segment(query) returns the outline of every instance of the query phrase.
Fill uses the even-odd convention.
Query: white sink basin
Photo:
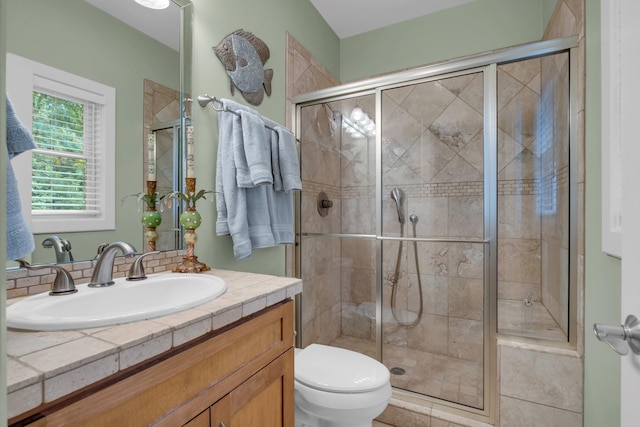
[[[223,294],[227,288],[226,282],[216,276],[197,274],[176,274],[164,273],[151,275],[143,281],[128,281],[124,278],[115,279],[115,284],[105,288],[90,288],[85,284],[77,286],[78,293],[62,296],[54,296],[44,293],[28,297],[6,308],[7,327],[41,331],[55,331],[108,326],[157,317],[178,312],[198,306]]]

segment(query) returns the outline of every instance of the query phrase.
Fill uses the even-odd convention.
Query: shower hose
[[[393,317],[398,324],[405,327],[413,327],[419,323],[421,319],[423,311],[423,294],[421,278],[418,259],[417,241],[413,240],[414,250],[414,257],[418,284],[419,298],[419,309],[416,318],[411,322],[403,322],[399,317],[397,311],[396,303],[399,279],[400,275],[399,271],[402,256],[403,246],[403,241],[401,240],[399,246],[395,269],[394,273],[390,280],[392,286],[391,297],[391,309]],[[418,221],[417,215],[413,214],[409,217],[413,228],[413,235],[414,239],[417,237],[416,232],[416,225]],[[399,214],[399,219],[402,239],[404,236],[404,216]]]

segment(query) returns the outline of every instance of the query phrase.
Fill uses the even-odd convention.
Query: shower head
[[[398,213],[398,219],[401,224],[404,224],[405,221],[403,209],[402,205],[403,201],[404,195],[403,191],[399,188],[395,187],[392,191],[391,190],[390,197],[395,201]]]

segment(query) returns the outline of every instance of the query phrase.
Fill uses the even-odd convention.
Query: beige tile
[[[207,318],[180,328],[173,331],[173,347],[183,344],[203,335],[204,335],[212,330],[212,320],[209,316]]]
[[[6,380],[8,394],[9,393],[40,381],[43,379],[43,374],[27,366],[12,358],[8,358],[6,370],[7,375]]]
[[[467,278],[482,279],[484,276],[484,249],[482,244],[451,244],[448,246],[449,262],[449,276],[453,278]]]
[[[210,323],[211,313],[198,309],[193,309],[184,311],[152,319],[151,322],[159,323],[173,328],[186,325],[209,320]]]
[[[119,369],[122,370],[144,361],[171,349],[173,340],[171,332],[154,338],[142,343],[126,349],[120,352],[119,359]]]
[[[582,415],[579,413],[559,409],[544,405],[511,398],[504,396],[500,396],[500,426],[507,427],[535,427],[539,426],[552,427],[578,427],[582,426]]]
[[[535,239],[502,239],[498,244],[498,276],[499,280],[535,284],[540,282],[541,248],[540,240]]]
[[[414,327],[408,330],[408,342],[411,348],[426,351],[431,353],[445,355],[447,354],[449,335],[449,323],[447,317],[427,314],[423,314],[421,322]]]
[[[410,411],[390,405],[389,405],[381,415],[377,417],[377,420],[386,424],[399,427],[402,426],[410,426],[431,427],[431,419],[429,415]]]
[[[484,332],[482,322],[473,320],[449,318],[449,330],[448,353],[449,356],[471,361],[482,361],[484,356],[483,352],[484,344]]]
[[[21,414],[40,405],[43,401],[43,383],[37,383],[7,394],[7,417],[8,419]]]
[[[503,195],[498,197],[498,234],[500,238],[527,238],[536,239],[540,237],[540,228],[541,224],[538,212],[538,203],[537,196],[533,195]]]
[[[578,358],[503,346],[501,350],[501,361],[500,374],[502,395],[580,413],[582,409],[582,361]]]
[[[117,353],[117,346],[91,337],[85,337],[65,343],[23,356],[18,360],[36,369],[47,373],[45,377],[50,378],[77,367],[89,361],[100,359],[108,355]]]
[[[472,80],[459,95],[459,98],[468,104],[476,111],[481,114],[484,114],[484,81],[482,73],[476,73],[459,77],[461,78],[472,78]],[[441,80],[442,85],[447,85],[450,79]]]
[[[458,318],[482,321],[483,317],[484,297],[483,280],[479,279],[459,278],[451,278],[450,281],[448,300],[449,304],[449,316]]]
[[[443,85],[438,82],[427,82],[415,85],[411,92],[402,103],[401,107],[407,111],[412,117],[419,118],[420,122],[428,126],[438,119],[452,103],[456,101],[456,96]],[[463,112],[462,105],[457,105]],[[423,102],[426,98],[430,102]]]
[[[47,403],[107,377],[117,372],[119,367],[117,353],[84,365],[78,368],[44,380],[44,402]]]
[[[449,200],[449,215],[448,220],[450,237],[482,238],[483,234],[483,227],[484,203],[482,197],[451,197]]]
[[[148,321],[139,321],[139,322],[124,324],[109,328],[102,329],[91,335],[94,337],[109,342],[118,346],[122,349],[136,345],[151,338],[155,337],[166,332],[167,326],[156,322]]]
[[[523,84],[528,84],[540,71],[540,58],[535,58],[524,61],[519,61],[507,64],[500,65],[498,70],[504,71]],[[502,83],[499,77],[499,87]]]
[[[215,330],[227,325],[238,320],[242,317],[242,305],[238,304],[238,305],[232,307],[228,310],[222,311],[217,313],[213,315],[212,320],[212,330],[216,331]]]
[[[539,102],[539,96],[533,91],[525,86],[498,114],[498,127],[508,135],[523,146],[527,146],[536,138],[537,118],[537,110]]]
[[[64,343],[72,341],[84,337],[82,333],[75,331],[45,332],[31,331],[22,331],[7,329],[7,354],[10,356],[18,357],[41,350]]]
[[[447,164],[450,161],[455,157],[456,152],[449,147],[430,130],[425,130],[419,139],[405,151],[401,158],[403,162],[425,182],[430,182]]]

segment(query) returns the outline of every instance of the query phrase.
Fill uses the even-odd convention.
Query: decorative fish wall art
[[[263,68],[270,56],[269,47],[260,39],[253,34],[242,29],[239,29],[224,37],[218,45],[213,47],[214,52],[224,66],[230,79],[230,86],[231,94],[234,95],[234,87],[239,90],[247,102],[256,106],[262,104],[265,92],[269,97],[271,94],[271,83],[273,76],[273,70]]]

